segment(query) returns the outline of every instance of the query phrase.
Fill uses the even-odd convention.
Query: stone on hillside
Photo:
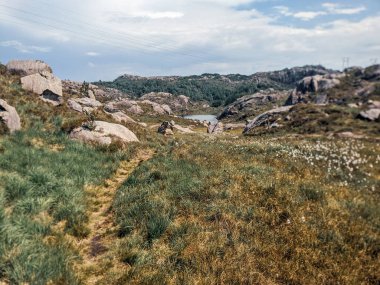
[[[102,106],[104,105],[100,102],[94,99],[93,99],[86,97],[82,97],[84,98],[78,98],[73,100],[83,106],[93,108],[97,108]]]
[[[136,123],[136,121],[131,118],[124,113],[120,111],[119,112],[109,113],[107,112],[105,113],[111,115],[114,120],[120,123]]]
[[[21,123],[20,118],[15,108],[7,104],[7,102],[1,99],[0,100],[0,120],[5,124],[11,134],[12,133],[21,129]]]
[[[125,127],[119,124],[115,124],[102,121],[94,121],[94,129],[90,129],[84,126],[74,129],[70,134],[70,139],[78,140],[87,143],[97,143],[105,145],[109,145],[114,141],[118,140],[125,143],[132,142],[137,142],[139,141],[135,134]]]
[[[379,119],[380,115],[380,108],[373,108],[368,110],[360,112],[359,117],[361,119],[372,121]]]
[[[379,79],[380,77],[380,64],[375,65],[371,66],[370,66],[365,69],[364,72],[364,76],[363,78],[367,80]]]
[[[190,102],[189,97],[182,95],[177,96],[170,93],[160,92],[153,92],[146,94],[141,97],[140,100],[145,101],[149,101],[148,105],[149,104],[151,104],[154,109],[154,105],[151,103],[155,103],[157,104],[164,109],[167,114],[172,113],[172,110],[178,111],[182,110],[186,110],[188,109],[188,105]],[[156,109],[158,110],[157,106]],[[162,112],[162,110],[159,111]]]
[[[159,133],[165,135],[172,135],[173,133],[173,126],[170,122],[166,121],[164,121],[159,127],[157,131]]]
[[[187,134],[191,134],[195,133],[194,131],[188,128],[180,126],[181,125],[173,124],[173,129],[182,133]]]
[[[224,129],[225,131],[229,130],[240,129],[244,129],[246,125],[245,123],[229,123],[224,125]]]
[[[52,73],[52,71],[51,67],[44,62],[39,60],[11,60],[6,66],[9,72],[13,74],[16,74],[21,76],[25,76],[44,72],[51,73]]]
[[[62,97],[62,85],[61,80],[49,72],[43,71],[43,72],[30,75],[21,78],[22,89],[30,91],[42,96],[40,98],[54,105],[59,105],[63,102]]]
[[[144,113],[143,109],[139,106],[137,105],[133,105],[135,106],[131,106],[128,110],[127,108],[127,111],[133,114],[138,115]]]
[[[88,91],[88,97],[91,99],[96,100],[94,93],[91,89],[89,90]]]
[[[83,112],[83,109],[81,105],[75,101],[71,99],[70,98],[67,102],[68,107],[71,109],[81,113]]]
[[[212,134],[218,134],[223,132],[224,130],[224,126],[222,122],[219,122],[215,123],[210,123],[207,130],[207,133]]]
[[[243,133],[247,133],[252,129],[259,126],[268,125],[268,126],[272,124],[270,121],[273,115],[289,112],[292,107],[293,106],[284,106],[282,107],[276,108],[269,111],[263,113],[257,116],[247,124],[243,132]]]

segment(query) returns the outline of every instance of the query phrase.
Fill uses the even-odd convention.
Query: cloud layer
[[[11,49],[12,47],[21,53],[33,52],[56,66],[56,70],[65,70],[61,73],[66,77],[88,77],[79,79],[111,79],[124,72],[147,75],[189,74],[207,72],[234,73],[249,73],[307,64],[322,64],[335,68],[341,67],[341,57],[350,57],[353,64],[364,65],[369,64],[369,60],[379,56],[380,39],[375,36],[380,28],[380,19],[379,10],[369,10],[363,5],[349,5],[336,2],[321,2],[312,9],[305,9],[301,6],[297,8],[285,5],[278,6],[291,1],[214,0],[192,1],[188,0],[126,1],[118,0],[68,1],[53,3],[43,0],[29,1],[23,0],[12,0],[0,5],[0,36],[5,41],[0,43],[0,47],[6,48],[6,59],[17,56]],[[323,17],[329,17],[327,21],[315,22],[307,27],[303,23]],[[287,24],[285,19],[295,19],[291,24]],[[239,5],[250,7],[245,9],[236,9]],[[6,33],[8,29],[16,32]],[[20,43],[32,42],[28,45]],[[91,56],[91,64],[87,61]]]

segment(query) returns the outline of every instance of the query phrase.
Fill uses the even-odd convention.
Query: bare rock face
[[[51,67],[44,62],[39,60],[11,60],[6,66],[9,72],[13,74],[16,74],[21,76],[25,76],[40,73],[46,72],[49,73],[53,73]]]
[[[22,88],[40,95],[40,98],[45,101],[54,105],[59,105],[63,103],[62,94],[62,84],[60,79],[56,77],[52,74],[46,71],[42,71],[41,73],[32,74],[21,78]]]
[[[243,132],[245,134],[249,132],[253,128],[265,125],[269,125],[270,123],[270,119],[272,116],[277,114],[289,112],[290,110],[293,106],[281,106],[283,107],[276,108],[269,111],[263,113],[257,116],[247,124]],[[278,127],[278,125],[274,125],[273,127]]]
[[[1,99],[0,100],[0,120],[5,123],[11,134],[12,133],[21,129],[21,123],[20,118],[15,108],[7,104],[7,102]]]
[[[135,142],[139,142],[139,141],[135,134],[127,128],[119,124],[115,124],[102,121],[94,121],[94,128],[90,129],[84,126],[74,129],[70,134],[70,139],[78,140],[87,143],[95,143],[105,145],[109,145],[114,141],[118,140],[124,143]]]
[[[251,95],[247,95],[237,99],[236,101],[226,107],[223,111],[218,117],[219,120],[224,118],[238,114],[242,114],[254,110],[258,107],[263,106],[269,104],[273,104],[280,100],[284,98],[288,95],[286,91],[277,91],[273,89],[268,89]]]
[[[209,124],[207,131],[207,133],[211,134],[215,134],[222,133],[224,130],[224,124],[221,122],[216,122],[218,123],[213,123]]]
[[[325,91],[339,85],[341,82],[340,78],[345,76],[344,72],[338,74],[318,75],[306,77],[299,81],[296,88],[290,93],[285,105],[293,105],[299,103],[308,101],[307,95],[310,93],[316,93],[320,92]],[[315,100],[317,104],[325,104],[326,98],[322,98],[315,95]]]

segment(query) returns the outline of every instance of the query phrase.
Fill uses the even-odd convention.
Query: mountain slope
[[[297,67],[271,72],[262,72],[251,75],[229,74],[230,75],[210,74],[187,76],[140,77],[139,76],[123,75],[111,82],[104,82],[100,81],[94,84],[102,86],[115,88],[129,94],[134,97],[140,97],[149,92],[167,92],[176,95],[185,95],[189,97],[193,100],[206,100],[214,106],[231,103],[238,98],[244,95],[252,94],[262,89],[273,88],[277,90],[281,90],[293,88],[296,82],[307,76],[322,75],[334,72],[321,66],[311,66]]]

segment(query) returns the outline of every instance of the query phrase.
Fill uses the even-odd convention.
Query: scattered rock
[[[245,123],[229,123],[224,125],[224,129],[225,131],[229,130],[240,129],[244,129],[246,125]]]
[[[82,113],[83,111],[83,109],[81,105],[75,101],[71,99],[70,98],[67,102],[68,107],[78,112]]]
[[[173,132],[173,126],[170,122],[166,121],[164,121],[159,127],[157,132],[164,135],[171,135],[175,134]]]
[[[379,79],[380,77],[380,64],[376,64],[378,65],[373,65],[368,67],[364,70],[364,74],[363,78],[366,80],[372,80]]]
[[[133,142],[137,142],[139,141],[135,134],[125,127],[119,124],[115,124],[102,121],[94,121],[94,129],[90,129],[85,126],[80,127],[73,130],[70,134],[70,139],[78,140],[87,143],[97,143],[105,145],[109,145],[114,141],[119,140],[124,143]]]
[[[212,134],[218,134],[223,132],[224,130],[224,124],[221,122],[218,122],[214,123],[210,123],[207,130],[207,133]]]
[[[86,97],[82,97],[84,98],[80,98],[74,99],[74,101],[85,107],[96,108],[103,106],[104,105],[100,102],[94,99],[93,99]]]
[[[24,76],[41,73],[53,73],[51,67],[44,62],[40,60],[11,60],[6,66],[9,72],[13,74],[18,74],[16,75]]]
[[[109,113],[107,112],[105,113],[111,115],[114,120],[120,123],[136,123],[136,121],[131,118],[124,113],[120,111],[119,112]]]
[[[190,103],[190,100],[188,96],[182,95],[176,96],[170,93],[160,92],[152,92],[147,94],[146,94],[141,97],[140,100],[144,101],[146,100],[157,104],[161,106],[166,112],[167,113],[172,113],[172,110],[179,111],[187,110]]]
[[[380,115],[380,108],[375,108],[360,112],[359,117],[361,119],[372,121],[379,119]]]
[[[1,99],[0,100],[0,117],[1,121],[5,123],[6,126],[10,132],[11,133],[21,129],[21,123],[20,118],[15,108],[7,104],[7,102]]]

